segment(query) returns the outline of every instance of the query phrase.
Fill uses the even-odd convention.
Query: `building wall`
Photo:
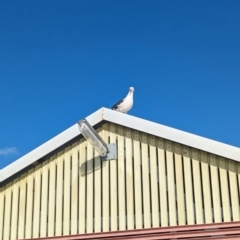
[[[106,142],[116,142],[118,149],[118,159],[102,162],[97,154],[89,144],[83,139],[79,140],[19,177],[0,189],[0,240],[16,239],[36,237],[67,235],[71,234],[146,228],[162,226],[169,226],[232,221],[240,220],[239,204],[240,182],[240,163],[236,162],[159,138],[113,124],[108,123],[97,130]]]

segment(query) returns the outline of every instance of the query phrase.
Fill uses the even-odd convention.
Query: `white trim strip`
[[[12,163],[1,170],[0,175],[0,182],[2,182],[16,173],[27,167],[35,162],[48,154],[64,144],[72,139],[78,135],[79,135],[78,124],[74,124],[74,125],[61,133],[43,144],[33,150],[17,160]]]
[[[186,145],[195,148],[221,156],[240,162],[240,148],[239,148],[219,142],[189,133],[179,130],[162,125],[142,119],[110,110],[108,109],[104,109],[104,119],[107,121],[113,122],[124,126],[153,135]]]
[[[198,149],[218,155],[227,158],[240,162],[240,148],[229,145],[205,138],[169,127],[152,122],[108,109],[102,108],[87,117],[88,122],[93,126],[99,123],[104,120],[130,128],[163,138],[189,146]],[[4,168],[0,172],[0,182],[4,181],[13,175],[32,164],[79,135],[80,133],[78,128],[78,124],[74,124],[74,125],[48,141]]]

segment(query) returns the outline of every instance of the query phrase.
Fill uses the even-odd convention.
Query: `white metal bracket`
[[[108,152],[106,155],[107,156],[102,157],[101,155],[101,160],[104,161],[110,160],[117,159],[117,151],[116,144],[114,143],[109,143],[111,144],[107,144]]]

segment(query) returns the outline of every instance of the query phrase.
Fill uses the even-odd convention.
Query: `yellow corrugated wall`
[[[105,231],[180,225],[240,220],[239,206],[240,180],[240,163],[194,149],[166,140],[110,123],[107,123],[97,130],[106,142],[117,142],[118,154],[117,160],[102,162],[96,151],[83,139],[76,142],[24,174],[15,179],[0,189],[0,240],[28,238],[35,237],[54,236]]]

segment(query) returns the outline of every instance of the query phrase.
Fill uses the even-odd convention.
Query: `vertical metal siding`
[[[133,166],[132,157],[133,155],[132,150],[132,146],[131,129],[126,129],[125,132],[125,142],[126,160],[125,158],[126,166],[126,179],[125,177],[126,183],[126,205],[127,218],[126,220],[127,224],[126,228],[130,230],[130,229],[134,229],[134,202],[133,193],[134,195],[133,186],[133,171],[132,164]]]
[[[221,157],[219,159],[219,164],[220,180],[221,192],[222,206],[223,218],[224,222],[229,221],[231,221],[230,205],[228,180],[228,177],[227,164],[226,160]]]
[[[222,221],[221,202],[220,190],[219,175],[219,171],[217,157],[211,154],[210,155],[210,168],[211,184],[212,198],[213,212],[214,222],[217,223]]]
[[[10,230],[11,228],[10,221],[12,213],[12,189],[11,184],[8,184],[6,187],[5,194],[5,199],[4,214],[4,218],[3,235],[3,239],[9,239],[10,237]],[[16,204],[15,202],[14,204]]]
[[[20,178],[20,184],[19,186],[21,190],[19,195],[19,199],[18,202],[13,198],[13,203],[18,203],[19,206],[18,219],[18,227],[17,225],[18,233],[18,238],[24,238],[25,230],[26,209],[26,193],[27,195],[26,188],[26,180],[27,175],[25,174],[23,174]],[[14,229],[13,225],[12,227],[11,225],[11,229]],[[16,194],[17,195],[18,193],[18,189]],[[43,200],[42,202],[44,202]]]
[[[109,195],[110,199],[109,205],[110,203],[110,220],[111,218],[110,229],[111,231],[115,231],[119,228],[118,227],[117,210],[118,212],[117,205],[117,164],[117,160],[115,159],[109,162],[110,171],[110,179],[109,177],[110,185],[110,191]],[[109,124],[109,132],[110,142],[112,143],[116,143],[116,129],[115,124]],[[99,173],[100,175],[100,171],[98,171]]]
[[[31,169],[27,174],[26,180],[27,182],[27,189],[26,206],[26,214],[25,231],[25,238],[31,238],[32,236],[33,218],[33,203],[34,183],[34,169]],[[51,227],[53,227],[52,225]],[[21,189],[20,190],[21,192]]]
[[[87,212],[86,213],[87,218],[86,219],[86,232],[88,233],[93,232],[93,166],[93,148],[88,141],[87,146],[87,173],[86,178],[87,176],[86,194],[86,200],[87,198],[86,205],[87,206],[86,208]]]
[[[109,168],[110,162],[108,161],[103,161],[105,162],[101,162],[102,172],[101,191],[102,189],[102,212],[101,216],[102,224],[102,231],[108,231],[110,230],[109,227],[110,222],[109,221],[109,198],[109,183],[110,185],[109,178]],[[108,125],[104,125],[101,132],[101,136],[106,143],[108,143]]]
[[[4,217],[4,212],[5,196],[5,189],[4,187],[0,189],[0,240],[4,239],[3,238],[3,233]]]
[[[238,185],[237,180],[237,176],[236,172],[237,172],[236,164],[237,166],[236,162],[230,160],[228,161],[229,171],[228,170],[229,178],[230,194],[231,202],[231,206],[236,206],[233,212],[233,208],[232,210],[232,220],[235,221],[239,220],[239,200]]]
[[[211,196],[210,182],[209,169],[207,154],[204,152],[200,152],[201,166],[201,172],[202,186],[202,190],[204,195],[203,199],[204,211],[204,215],[205,223],[212,223],[213,221],[212,213]],[[203,176],[205,177],[202,177]]]
[[[86,194],[85,190],[86,178],[86,148],[87,144],[86,141],[81,140],[80,143],[80,153],[79,151],[80,159],[79,168],[80,172],[79,177],[79,197],[78,201],[79,207],[79,214],[78,229],[79,233],[85,233],[85,227],[86,223],[85,219],[86,209]]]
[[[177,209],[178,209],[177,213],[178,213],[177,217],[178,221],[178,225],[185,225],[186,223],[185,209],[184,192],[184,185],[183,172],[183,168],[181,152],[181,147],[179,144],[175,144],[175,151],[174,155],[175,163],[176,184],[177,205]]]
[[[192,160],[193,178],[194,192],[194,196],[195,204],[194,202],[195,210],[195,220],[197,224],[203,223],[203,209],[202,200],[203,194],[201,186],[201,180],[200,169],[199,154],[197,150],[193,148],[192,153]]]
[[[111,123],[107,123],[97,130],[106,142],[117,143],[118,155],[116,160],[106,161],[101,161],[99,156],[92,146],[83,139],[77,141],[0,189],[0,240],[53,236],[122,230],[126,230],[165,226],[186,225],[200,223],[213,223],[240,220],[239,194],[240,190],[240,163],[220,157],[166,140]]]
[[[120,126],[118,128],[118,140],[117,138],[118,144],[118,155],[117,166],[118,170],[117,174],[118,178],[118,215],[119,225],[118,223],[119,230],[125,230],[126,228],[126,218],[125,207],[126,203],[125,198],[125,163],[124,145],[123,128],[124,127]]]
[[[79,165],[79,142],[77,142],[72,145],[71,160],[71,200],[70,198],[71,210],[70,208],[71,215],[70,222],[71,226],[70,233],[73,234],[77,234],[78,232],[78,210],[79,204],[78,193],[79,189],[78,185]]]
[[[94,232],[101,232],[101,196],[102,198],[101,191],[101,171],[98,170],[101,168],[101,162],[99,154],[95,151],[94,152],[94,156],[95,154],[94,161],[94,169],[96,169],[96,171],[93,171],[94,177]]]
[[[34,180],[33,199],[33,233],[32,237],[36,238],[40,236],[40,214],[41,208],[40,210],[41,204],[41,180],[42,166],[40,165],[36,167],[36,170],[34,176]],[[22,189],[19,190],[22,191]],[[43,221],[42,224],[44,224]]]
[[[57,153],[56,173],[57,171],[56,184],[56,198],[55,202],[56,206],[56,217],[55,234],[58,236],[63,234],[62,228],[63,222],[62,224],[63,216],[63,193],[63,161],[64,151]],[[65,196],[68,197],[70,196]]]
[[[142,208],[142,190],[141,171],[141,167],[140,148],[140,138],[139,133],[138,131],[134,131],[133,134],[133,163],[134,183],[134,191],[135,219],[135,227],[141,229],[143,226],[143,220],[142,213],[143,215]]]
[[[48,184],[49,190],[48,188],[49,193],[49,197],[48,214],[48,221],[47,226],[48,232],[48,236],[54,236],[55,234],[55,218],[56,214],[55,211],[56,203],[55,205],[56,197],[56,167],[57,157],[55,156],[53,157],[51,157],[49,167],[49,186]]]
[[[167,191],[167,183],[166,178],[167,180],[166,169],[166,153],[164,148],[163,139],[158,139],[158,168],[159,182],[158,180],[159,188],[159,197],[158,201],[160,201],[160,222],[161,226],[168,226],[168,201],[167,196],[168,198]]]
[[[48,212],[47,214],[48,209],[48,205],[49,201],[48,200],[48,196],[49,192],[48,191],[49,187],[48,182],[48,177],[49,171],[48,169],[49,161],[45,161],[47,162],[43,163],[42,170],[41,190],[41,213],[40,220],[41,218],[40,231],[40,237],[46,237],[47,235],[47,220]],[[22,236],[21,238],[23,238]]]
[[[19,202],[19,183],[18,185],[19,178],[18,178],[13,181],[13,185],[12,189],[13,193],[12,192],[13,199],[17,199],[13,202],[12,207],[11,225],[11,238],[17,238],[17,232],[19,228],[19,230],[18,235],[22,235],[21,232],[22,234],[23,225],[21,220],[18,228],[18,211],[19,207],[20,206],[18,205],[22,206],[22,202],[20,202],[20,204],[18,204]]]
[[[150,181],[151,201],[151,205],[152,223],[152,227],[156,227],[159,226],[159,204],[158,185],[158,178],[157,173],[158,169],[157,162],[157,157],[156,140],[154,136],[149,136],[148,143],[149,141],[149,151],[150,157],[149,155],[150,169]]]
[[[169,217],[168,222],[170,226],[174,226],[177,224],[176,213],[176,200],[175,183],[174,164],[173,153],[173,149],[172,142],[168,141],[166,143],[166,158],[167,176],[167,182],[168,200],[168,208],[169,206],[168,213]]]
[[[185,146],[183,148],[183,157],[184,173],[185,193],[186,211],[187,224],[194,224],[195,222],[194,201],[193,190],[193,180],[192,165],[192,161],[190,157],[190,151],[189,147]]]
[[[142,179],[142,191],[143,211],[143,224],[144,228],[148,228],[151,227],[151,215],[150,206],[151,208],[150,201],[150,192],[149,177],[150,173],[149,168],[149,162],[148,149],[147,134],[145,133],[141,133],[140,136],[141,136],[140,141],[141,150],[140,157],[141,155]]]

